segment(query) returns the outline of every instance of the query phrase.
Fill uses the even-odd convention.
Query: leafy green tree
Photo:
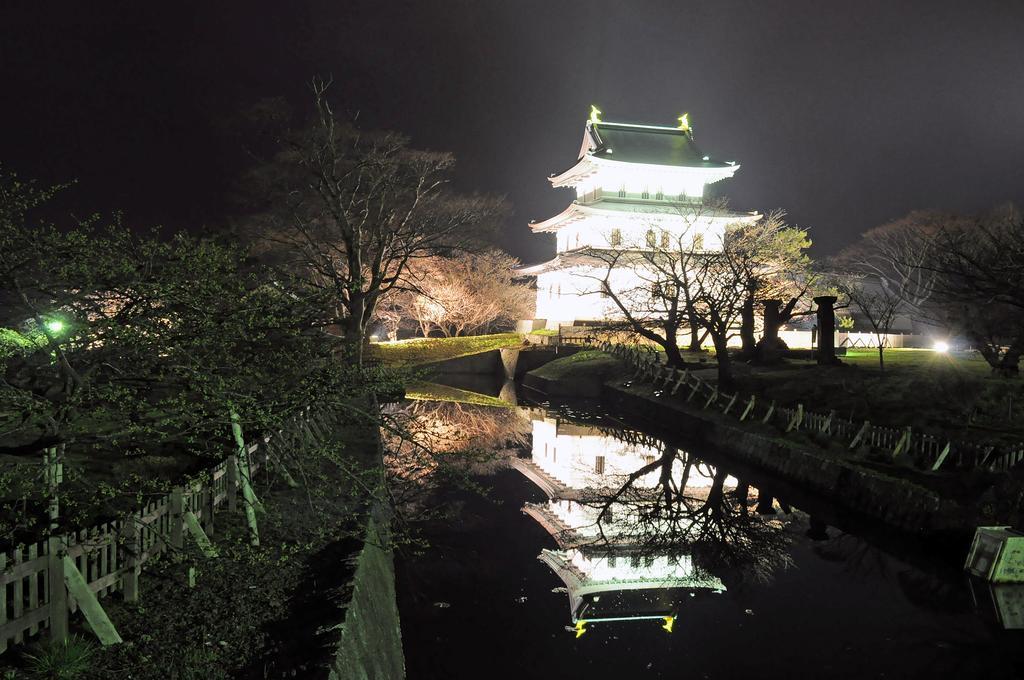
[[[3,220],[0,224],[0,288],[5,296],[3,325],[22,329],[20,345],[5,358],[5,376],[0,386],[0,453],[32,459],[45,454],[52,465],[51,450],[72,451],[78,461],[175,457],[177,475],[224,456],[234,443],[245,462],[244,431],[259,433],[279,430],[286,419],[315,402],[326,408],[349,407],[374,388],[374,373],[338,360],[339,340],[325,332],[321,291],[277,281],[268,269],[247,259],[241,249],[179,235],[170,239],[136,235],[118,224],[100,227],[95,222],[64,230],[31,220],[29,213],[49,195],[6,175],[0,183]],[[13,482],[7,498],[46,492]],[[88,491],[102,501],[118,490],[92,488]],[[120,492],[138,492],[143,485],[129,478]],[[256,508],[255,494],[249,489],[247,507]],[[373,410],[358,409],[370,418]]]

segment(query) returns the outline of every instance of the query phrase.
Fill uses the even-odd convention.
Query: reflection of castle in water
[[[644,525],[647,531],[658,532],[658,522],[641,521],[639,505],[616,500],[615,492],[624,488],[643,494],[655,494],[666,473],[677,480],[683,477],[684,456],[673,455],[667,462],[660,443],[637,433],[617,433],[615,437],[600,428],[564,422],[546,415],[533,417],[531,459],[515,459],[514,466],[543,490],[548,497],[546,504],[527,504],[523,509],[556,539],[558,550],[543,550],[539,557],[567,585],[572,619],[580,636],[587,622],[662,619],[669,632],[682,600],[702,594],[723,592],[725,587],[719,578],[696,565],[686,546],[652,548],[638,537],[636,526]],[[713,482],[714,469],[704,465],[691,466],[686,475],[686,495],[693,498],[705,497]],[[723,483],[734,490],[737,481],[729,476]]]

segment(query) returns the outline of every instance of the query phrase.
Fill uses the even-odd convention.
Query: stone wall
[[[708,414],[689,409],[682,405],[665,401],[606,384],[602,396],[603,401],[620,413],[656,426],[660,423],[672,423],[672,429],[685,433],[686,438],[710,445],[724,454],[771,473],[827,498],[838,505],[902,530],[917,533],[967,533],[985,518],[979,516],[978,507],[942,497],[934,491],[912,481],[892,476],[825,452],[821,452],[775,437],[764,435],[742,425],[723,422]]]
[[[351,598],[346,609],[345,619],[341,626],[341,637],[330,672],[330,680],[404,680],[405,669],[398,609],[396,599],[393,553],[389,547],[385,519],[376,513],[369,518],[366,542],[357,556]]]

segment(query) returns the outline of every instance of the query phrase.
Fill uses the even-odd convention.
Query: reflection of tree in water
[[[515,408],[505,408],[438,401],[412,401],[389,409],[382,432],[385,466],[390,495],[396,503],[419,506],[430,492],[443,483],[454,481],[469,485],[468,474],[493,466],[503,460],[508,449],[525,446],[530,430],[530,420],[523,410]]]
[[[746,500],[746,485],[740,485],[742,498],[726,489],[727,473],[707,464],[676,448],[665,446],[660,455],[632,473],[620,478],[610,491],[587,491],[580,502],[598,510],[596,521],[599,543],[610,545],[628,545],[641,554],[690,554],[698,567],[713,572],[728,570],[756,580],[767,581],[777,569],[788,568],[792,562],[788,552],[790,540],[782,521],[750,512]],[[648,475],[658,475],[652,485]]]

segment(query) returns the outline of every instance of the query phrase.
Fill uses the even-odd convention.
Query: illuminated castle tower
[[[608,269],[604,261],[593,256],[593,250],[609,251],[688,247],[700,253],[720,250],[727,225],[755,221],[761,216],[751,213],[734,213],[710,207],[704,197],[707,185],[732,177],[739,166],[733,162],[715,161],[697,148],[686,114],[680,117],[678,126],[670,127],[604,122],[599,119],[600,110],[592,108],[577,161],[572,167],[548,179],[554,188],[570,187],[576,190],[576,199],[561,214],[530,225],[534,233],[553,233],[556,237],[556,258],[547,262],[518,270],[520,275],[537,277],[536,318],[545,320],[548,329],[581,321],[602,321],[615,318],[616,311],[612,302],[601,294],[598,282]],[[634,274],[624,267],[614,269],[609,280],[613,290],[628,287]]]

